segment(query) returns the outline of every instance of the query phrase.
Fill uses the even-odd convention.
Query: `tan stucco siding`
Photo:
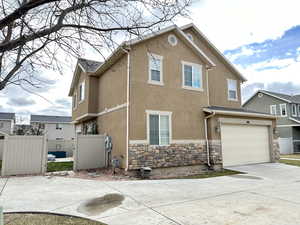
[[[88,95],[89,103],[88,108],[89,106],[89,113],[98,113],[98,89],[99,81],[98,83],[99,78],[94,76],[89,76],[89,80],[88,78],[89,84],[89,89],[87,90],[89,94]]]
[[[74,120],[79,117],[87,113],[88,113],[89,99],[89,94],[88,96],[89,90],[89,78],[86,73],[82,72],[81,71],[78,80],[78,81],[75,86],[74,91],[75,92],[77,93],[77,101],[75,110],[72,105],[72,120]],[[79,86],[84,80],[85,82],[85,97],[83,101],[81,102],[79,102]],[[74,96],[74,93],[73,94]]]
[[[113,141],[113,147],[112,156],[122,160],[122,167],[125,168],[126,164],[126,159],[127,155],[126,150],[126,108],[124,108],[117,111],[112,112],[98,117],[97,119],[98,129],[98,133],[101,134],[107,134],[111,136]]]
[[[209,71],[209,87],[210,101],[210,105],[239,108],[241,107],[241,90],[240,86],[241,82],[238,77],[214,51],[208,47],[204,40],[201,40],[191,27],[183,32],[190,33],[193,37],[194,42],[213,62],[217,65],[213,69]],[[227,78],[228,79],[238,80],[238,101],[232,101],[228,100]]]
[[[271,121],[272,123],[272,128],[275,129],[276,127],[276,119],[263,118],[259,117],[240,116],[236,115],[237,116],[223,115],[216,115],[208,120],[208,139],[211,140],[221,140],[220,124],[219,119],[222,118],[231,118],[236,119],[247,120],[252,121],[250,120],[261,121]],[[272,137],[275,139],[277,139],[276,135]]]
[[[104,73],[105,74],[100,75],[98,82],[98,112],[102,112],[103,110],[112,108],[122,104],[126,103],[127,78],[127,59],[126,54],[117,62]]]
[[[207,94],[205,65],[198,56],[193,53],[190,48],[183,43],[178,37],[178,44],[173,47],[168,42],[168,37],[169,33],[160,36],[132,47],[131,54],[131,72],[130,105],[130,140],[147,140],[147,121],[146,110],[165,111],[172,112],[172,139],[204,139],[204,128],[202,107],[207,106],[208,102]],[[188,90],[182,88],[182,61],[198,64],[202,65],[202,75],[203,91]],[[152,53],[158,55],[163,56],[163,86],[149,84],[148,79],[149,75],[148,70],[148,53]]]

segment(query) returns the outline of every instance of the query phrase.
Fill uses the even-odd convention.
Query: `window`
[[[281,115],[282,117],[286,117],[287,115],[287,113],[286,104],[280,104],[280,109]]]
[[[79,87],[79,102],[83,101],[85,97],[85,82],[82,82]]]
[[[270,114],[273,115],[277,115],[277,112],[276,105],[271,105],[270,108]]]
[[[298,115],[300,118],[300,105],[298,105]]]
[[[73,98],[73,108],[74,110],[77,106],[77,95],[78,94],[74,93]],[[76,92],[76,91],[75,90],[75,92]]]
[[[57,131],[58,130],[62,130],[62,124],[57,123],[56,126]]]
[[[151,53],[148,54],[149,60],[149,78],[148,82],[152,84],[164,85],[163,84],[163,62],[162,64],[163,57],[161,56],[156,55]]]
[[[295,116],[296,118],[297,114],[297,105],[296,104],[292,104],[292,116]]]
[[[183,88],[198,90],[202,90],[203,86],[202,81],[202,66],[197,64],[182,62],[183,81]]]
[[[229,79],[227,80],[228,86],[228,100],[236,101],[238,100],[237,91],[237,82],[238,81]]]
[[[163,146],[168,145],[170,144],[171,134],[171,112],[151,111],[147,111],[147,115],[148,119],[147,118],[148,124],[148,140],[150,145],[158,145]]]

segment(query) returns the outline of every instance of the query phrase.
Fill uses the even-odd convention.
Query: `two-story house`
[[[293,153],[300,152],[300,95],[294,95],[294,96],[278,93],[263,90],[259,90],[243,104],[243,107],[247,109],[255,110],[260,112],[269,113],[277,117],[277,126],[279,134],[280,152],[283,154],[289,154]]]
[[[242,109],[241,104],[241,83],[247,81],[236,69],[211,43],[199,30],[195,25],[190,24],[180,28],[174,25],[142,37],[122,43],[104,63],[79,59],[74,74],[69,93],[73,97],[72,116],[77,132],[85,134],[84,130],[90,130],[96,126],[98,134],[107,134],[111,136],[113,141],[113,147],[112,156],[121,160],[122,169],[130,170],[136,170],[142,167],[151,167],[156,173],[176,173],[201,172],[209,167],[217,169],[226,166],[275,161],[278,157],[278,149],[274,132],[276,121],[274,116]]]
[[[0,112],[0,132],[2,132],[6,134],[13,134],[15,122],[15,113],[12,113]]]

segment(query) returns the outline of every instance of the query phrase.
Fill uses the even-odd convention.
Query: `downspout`
[[[207,153],[207,165],[210,167],[211,166],[210,161],[210,153],[209,148],[208,131],[208,122],[207,124],[208,119],[214,116],[215,114],[215,112],[211,112],[213,113],[205,117],[204,118],[205,134],[206,149]],[[207,93],[207,98],[208,106],[210,106],[210,101],[209,97],[210,99],[209,90],[209,80],[208,71],[211,69],[207,68],[206,71],[206,77]]]
[[[127,56],[127,82],[126,99],[126,164],[125,171],[129,170],[128,169],[129,159],[129,114],[130,96],[130,51],[124,48],[121,49],[125,52],[126,52]]]
[[[207,155],[207,165],[210,167],[211,166],[210,161],[210,154],[209,147],[208,132],[208,122],[207,124],[208,119],[214,116],[215,116],[216,113],[215,112],[211,112],[213,113],[209,115],[204,118],[205,134],[206,147]]]

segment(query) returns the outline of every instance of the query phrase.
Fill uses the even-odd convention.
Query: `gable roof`
[[[285,94],[274,92],[263,90],[259,90],[253,94],[250,98],[243,103],[243,107],[244,106],[254,98],[258,93],[262,93],[274,98],[281,100],[287,103],[295,103],[300,104],[300,95],[295,95],[293,96]]]
[[[193,27],[196,31],[206,42],[223,60],[242,81],[246,81],[246,79],[226,58],[211,42],[207,39],[195,25],[191,23],[185,26],[179,28],[177,25],[172,25],[163,29],[153,32],[131,40],[123,42],[107,59],[106,61],[102,63],[96,61],[92,61],[95,63],[93,70],[98,62],[99,64],[98,68],[92,71],[93,75],[99,75],[106,71],[113,64],[130,49],[130,46],[135,45],[142,42],[171,31],[175,32],[181,39],[184,43],[188,45],[191,49],[197,55],[207,64],[207,68],[212,68],[216,66],[216,64],[191,40],[188,37],[183,31],[184,30]],[[76,81],[75,77],[77,76],[75,71],[69,92],[69,96],[71,96],[75,85]],[[78,61],[77,63],[84,72],[85,68],[83,64]]]
[[[100,65],[104,63],[103,62],[95,61],[94,60],[90,60],[82,58],[78,58],[78,63],[82,68],[84,71],[85,72],[95,72]]]
[[[248,81],[247,80],[237,69],[224,55],[224,54],[220,52],[210,40],[192,23],[185,25],[179,28],[182,30],[185,30],[191,28],[193,28],[196,32],[206,43],[209,47],[214,50],[216,54],[220,57],[227,66],[244,82]]]
[[[52,123],[70,123],[72,122],[72,118],[71,117],[63,116],[56,116],[40,115],[31,115],[30,122],[35,122]]]
[[[0,112],[0,120],[14,120],[15,118],[15,113],[12,113]]]

